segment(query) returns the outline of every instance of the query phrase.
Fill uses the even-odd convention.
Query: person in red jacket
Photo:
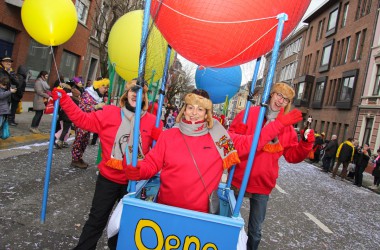
[[[82,111],[72,100],[63,89],[55,88],[53,91],[53,100],[59,99],[58,92],[62,95],[60,102],[62,108],[73,123],[78,127],[87,131],[99,134],[102,152],[102,159],[98,166],[99,174],[96,183],[95,191],[89,216],[83,228],[78,244],[75,249],[96,249],[97,242],[101,236],[106,225],[110,214],[114,206],[127,192],[128,177],[125,173],[125,166],[122,162],[126,153],[132,159],[133,129],[135,117],[136,97],[136,93],[140,87],[135,79],[126,84],[126,90],[120,99],[120,107],[112,105],[106,105],[100,110],[89,112]],[[146,155],[152,146],[153,140],[157,140],[162,127],[155,128],[155,123],[156,117],[146,111],[148,106],[146,93],[144,90],[144,99],[142,105],[142,113],[140,119],[140,136],[138,157],[142,158]],[[111,249],[116,249],[117,239],[117,235],[109,239],[108,244]]]
[[[158,203],[201,212],[208,212],[209,208],[209,196],[213,191],[217,189],[224,170],[239,162],[239,158],[232,142],[227,132],[221,124],[212,117],[212,103],[207,92],[203,90],[196,89],[191,93],[187,94],[184,99],[184,105],[181,110],[176,119],[177,122],[175,126],[162,132],[155,146],[146,156],[144,160],[138,162],[136,167],[128,165],[126,169],[127,177],[132,180],[137,180],[148,179],[152,177],[160,171],[160,186],[157,199]]]
[[[248,227],[248,236],[247,249],[257,249],[261,239],[261,234],[262,224],[265,218],[266,211],[269,195],[276,184],[276,179],[278,178],[279,168],[278,160],[282,156],[290,163],[297,163],[303,161],[312,148],[314,140],[314,131],[310,130],[305,133],[301,131],[302,136],[308,135],[299,142],[297,135],[292,125],[297,123],[302,120],[302,113],[295,109],[290,111],[292,101],[295,95],[294,89],[285,83],[275,83],[271,89],[269,103],[265,116],[252,168],[246,190],[246,196],[250,198],[250,211]],[[235,118],[230,126],[229,131],[237,148],[241,162],[236,167],[232,183],[234,190],[239,191],[248,159],[250,147],[246,148],[241,146],[234,139],[239,137],[233,134],[253,135],[256,129],[256,125],[260,110],[260,106],[250,107],[248,119],[245,126],[242,122],[244,115],[244,111],[239,113]]]

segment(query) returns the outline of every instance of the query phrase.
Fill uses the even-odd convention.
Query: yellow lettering
[[[202,250],[209,250],[209,248],[216,250],[218,250],[218,249],[215,244],[211,243],[207,243],[203,246]]]
[[[165,249],[167,250],[178,249],[180,245],[180,241],[178,237],[174,235],[170,235],[166,238],[165,243]],[[175,245],[171,245],[171,240],[175,241]]]
[[[194,236],[186,236],[184,243],[183,249],[185,250],[189,249],[191,244],[194,244],[195,248],[195,250],[200,250],[200,242],[198,238]]]
[[[153,222],[155,221],[141,219],[138,223],[136,227],[135,234],[135,241],[136,245],[139,250],[159,250],[163,249],[164,241],[164,237],[162,232],[160,228],[157,223]],[[157,244],[156,248],[147,248],[144,244],[141,235],[141,231],[147,227],[148,227],[152,229],[155,233],[157,237]]]

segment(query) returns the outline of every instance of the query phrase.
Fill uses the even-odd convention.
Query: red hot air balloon
[[[273,46],[278,21],[277,16],[282,13],[288,14],[288,20],[285,24],[282,38],[286,37],[298,24],[310,4],[310,0],[207,0],[152,0],[151,14],[159,30],[170,45],[183,57],[196,64],[208,67],[229,67],[239,65],[253,60],[271,50]]]

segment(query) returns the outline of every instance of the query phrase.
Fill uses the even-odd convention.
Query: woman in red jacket
[[[246,196],[250,198],[250,211],[248,229],[248,235],[247,250],[257,249],[261,239],[261,232],[262,224],[265,218],[266,209],[269,196],[276,183],[278,177],[279,167],[278,160],[282,155],[289,163],[297,163],[303,161],[312,148],[314,140],[314,131],[310,131],[307,138],[298,142],[298,137],[292,125],[302,120],[302,113],[297,109],[290,111],[292,101],[295,95],[294,91],[287,83],[275,83],[271,90],[269,104],[265,116],[263,126],[261,131],[257,148],[246,190]],[[240,188],[244,173],[247,164],[250,147],[246,148],[235,140],[240,137],[235,134],[252,135],[255,133],[257,120],[259,116],[260,106],[255,106],[250,109],[248,119],[246,125],[242,124],[244,111],[239,113],[233,121],[229,129],[230,132],[238,151],[241,163],[237,165],[233,178],[232,185],[237,190]],[[304,131],[300,132],[304,137]]]
[[[89,112],[82,111],[72,100],[63,89],[59,89],[55,88],[53,92],[53,100],[58,99],[58,91],[62,96],[60,102],[61,107],[76,126],[82,129],[99,134],[102,151],[102,159],[98,166],[99,174],[96,183],[95,191],[90,212],[89,217],[84,226],[78,244],[75,249],[96,249],[96,245],[104,230],[113,207],[127,192],[128,179],[122,162],[126,153],[131,159],[133,138],[133,128],[135,117],[136,97],[136,93],[141,87],[137,85],[137,80],[132,80],[126,84],[125,92],[120,99],[120,107],[109,105],[104,106],[100,110]],[[146,111],[148,106],[146,88],[144,88],[144,99],[142,105],[142,113],[140,119],[140,125],[139,158],[143,158],[151,148],[153,140],[157,140],[162,124],[160,129],[155,128],[155,123],[156,117]],[[116,249],[117,235],[109,239],[108,245],[112,249]]]
[[[162,132],[155,146],[146,156],[144,160],[138,162],[137,167],[127,166],[127,178],[133,180],[149,179],[160,171],[160,187],[157,200],[160,203],[172,206],[203,212],[208,212],[208,198],[211,193],[218,188],[224,169],[228,169],[230,166],[239,162],[238,156],[233,144],[227,132],[221,124],[216,120],[212,118],[212,103],[206,91],[196,89],[191,93],[187,94],[184,99],[184,105],[176,119],[177,124],[172,128]]]

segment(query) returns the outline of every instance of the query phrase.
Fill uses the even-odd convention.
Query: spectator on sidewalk
[[[377,151],[377,155],[378,155],[374,161],[374,167],[372,172],[372,176],[374,177],[373,185],[368,188],[373,189],[379,189],[380,181],[380,147]]]
[[[338,148],[337,136],[336,135],[332,135],[331,139],[328,143],[326,147],[324,148],[325,152],[325,154],[322,160],[323,165],[322,166],[324,172],[329,172],[330,170],[331,162],[333,158],[335,158],[336,153]]]
[[[169,113],[166,119],[165,128],[168,129],[172,128],[174,126],[175,122],[175,117],[173,115],[173,109],[171,109],[170,108]]]
[[[125,171],[126,169],[124,164],[127,153],[131,159],[133,139],[133,128],[135,116],[136,98],[136,93],[141,87],[136,84],[137,80],[132,80],[126,84],[126,90],[120,99],[120,107],[113,105],[106,105],[101,109],[93,110],[89,112],[80,109],[62,89],[54,89],[53,94],[54,100],[58,99],[57,91],[62,94],[60,103],[63,109],[76,126],[84,131],[90,131],[99,134],[102,152],[102,159],[98,166],[99,172],[97,179],[93,198],[89,216],[83,228],[77,246],[73,249],[95,249],[98,241],[102,234],[114,205],[126,194],[128,181]],[[146,112],[148,105],[146,92],[144,90],[144,95],[146,98],[142,103],[142,111],[140,123],[139,159],[144,158],[152,146],[153,140],[157,140],[162,126],[158,129],[155,128],[155,116]],[[104,79],[93,83],[94,87],[100,94],[108,87],[109,79]],[[117,235],[109,239],[108,243],[109,249],[116,249]],[[85,101],[90,97],[84,96]]]
[[[353,180],[355,176],[356,169],[355,167],[358,162],[360,154],[360,152],[362,149],[363,148],[359,146],[359,142],[356,138],[353,143],[354,149],[354,154],[352,162],[352,164],[349,164],[348,168],[347,169],[348,172],[347,177],[348,178]]]
[[[10,108],[11,108],[10,112],[8,116],[8,122],[10,126],[17,126],[17,124],[14,119],[18,104],[21,98],[19,98],[19,93],[17,92],[22,92],[22,90],[20,82],[16,74],[12,68],[12,64],[13,60],[9,57],[4,57],[0,62],[0,77],[4,77],[8,78],[8,82],[9,82],[7,87],[8,91],[12,85],[12,88],[17,89],[16,93],[12,93],[10,99]]]
[[[265,218],[269,196],[275,186],[279,171],[279,159],[282,155],[288,163],[297,163],[303,161],[312,149],[315,139],[313,130],[301,131],[302,140],[298,141],[298,137],[293,125],[302,120],[302,113],[297,109],[290,111],[292,102],[295,95],[293,88],[285,83],[275,83],[271,90],[269,102],[260,136],[259,141],[246,190],[246,197],[250,197],[250,205],[248,225],[248,236],[247,249],[257,249],[261,240],[261,236],[262,226]],[[235,142],[235,137],[231,134],[254,135],[261,106],[250,107],[248,119],[246,125],[242,124],[244,115],[244,111],[240,112],[231,123],[229,131],[238,151],[241,163],[236,165],[232,183],[232,188],[236,191],[240,189],[244,173],[248,159],[247,155],[240,155],[244,152],[240,148],[239,143]]]
[[[371,156],[371,151],[369,145],[370,144],[365,143],[364,146],[359,148],[358,153],[358,158],[355,164],[355,175],[354,184],[361,188],[362,185],[363,177],[363,173],[367,167]]]
[[[9,114],[10,113],[9,108],[9,101],[11,94],[16,92],[18,90],[17,89],[10,87],[12,88],[8,89],[9,83],[9,78],[4,76],[2,77],[0,77],[0,128],[2,128],[3,124],[7,119],[7,117]]]
[[[47,82],[48,76],[48,72],[46,71],[41,71],[38,76],[34,86],[35,93],[33,103],[33,109],[35,112],[35,114],[32,120],[30,131],[35,134],[40,134],[41,132],[38,128],[44,112],[46,104],[51,97],[50,96],[50,87],[48,83]]]
[[[353,138],[349,138],[344,142],[339,145],[336,156],[338,159],[332,173],[332,178],[335,179],[338,170],[341,164],[343,165],[343,168],[341,172],[341,180],[345,180],[347,176],[347,172],[348,164],[353,161],[354,152],[354,148],[353,144],[354,140]]]
[[[321,151],[325,142],[325,134],[323,131],[321,134],[316,136],[315,141],[313,148],[314,152],[314,159],[311,161],[314,163],[318,163],[320,159],[320,157]]]
[[[15,119],[16,115],[16,112],[19,106],[24,94],[26,86],[27,69],[25,66],[21,65],[18,68],[16,76],[18,81],[18,84],[16,93],[12,95],[12,102],[11,111],[9,119],[13,124],[9,124],[16,127],[18,124]]]

